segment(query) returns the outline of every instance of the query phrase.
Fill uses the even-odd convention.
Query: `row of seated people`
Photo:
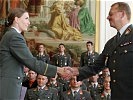
[[[66,82],[61,82],[59,77],[58,76],[57,74],[55,78],[47,78],[46,76],[38,75],[34,71],[30,70],[29,69],[27,79],[26,77],[22,85],[25,87],[27,87],[27,91],[25,96],[25,100],[61,100],[111,100],[110,97],[111,93],[110,84],[110,78],[109,74],[103,77],[102,75],[98,76],[100,75],[97,74],[82,81],[77,81],[77,77],[75,76],[74,76],[69,80],[63,80]],[[101,82],[100,76],[103,82],[102,84],[98,82]],[[40,91],[40,87],[43,88],[41,93]],[[76,92],[76,93],[74,92],[75,90]],[[26,68],[27,69],[28,71],[28,68]]]

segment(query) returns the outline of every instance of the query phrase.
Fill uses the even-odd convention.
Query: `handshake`
[[[77,67],[57,67],[57,72],[59,76],[66,80],[69,80],[72,76],[76,76],[79,75],[79,72]]]

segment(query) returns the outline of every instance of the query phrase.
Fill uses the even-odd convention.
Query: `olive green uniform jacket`
[[[92,100],[92,99],[89,92],[85,90],[81,90],[81,89],[77,92],[76,96],[73,96],[73,94],[71,90],[65,91],[62,96],[62,99],[60,100]]]
[[[57,67],[52,65],[47,64],[42,61],[37,60],[35,57],[33,57],[31,53],[26,44],[26,42],[23,36],[19,33],[13,28],[9,28],[4,35],[1,41],[0,42],[0,100],[19,100],[19,98],[21,90],[22,84],[22,80],[24,75],[23,68],[24,65],[30,69],[40,74],[52,77],[54,77],[56,73],[57,69]]]
[[[46,87],[40,91],[39,92],[38,88],[34,88],[27,90],[27,92],[25,96],[25,99],[23,100],[58,100],[58,90],[54,88],[48,87]]]
[[[80,64],[80,67],[86,66],[93,65],[94,61],[98,58],[99,54],[98,53],[93,51],[90,55],[88,55],[88,51],[84,52],[81,54]]]

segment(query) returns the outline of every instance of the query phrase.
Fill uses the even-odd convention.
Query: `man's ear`
[[[122,13],[121,18],[125,17],[126,13],[125,11],[121,11],[121,15]]]

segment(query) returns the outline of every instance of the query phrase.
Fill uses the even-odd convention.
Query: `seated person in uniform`
[[[62,99],[60,100],[92,100],[89,92],[85,90],[82,90],[81,87],[82,82],[80,81],[77,82],[77,76],[73,76],[70,80],[70,84],[68,85],[70,85],[70,89],[67,91],[63,92]]]
[[[56,74],[57,75],[53,78],[50,78],[48,83],[48,87],[56,88],[58,90],[59,100],[62,100],[60,98],[63,92],[63,85],[65,84],[60,83],[57,79],[58,75]]]
[[[28,73],[28,78],[24,81],[22,82],[22,86],[27,87],[27,89],[35,88],[37,85],[36,76],[37,78],[37,73],[31,70],[29,70]]]
[[[111,94],[110,81],[111,81],[110,76],[105,76],[107,77],[104,77],[103,85],[104,89],[100,96],[100,99],[98,100],[111,100]]]
[[[36,88],[34,88],[27,90],[25,97],[25,100],[58,100],[58,93],[57,89],[49,87],[46,86],[48,85],[46,85],[48,81],[48,78],[45,76],[39,74],[37,77],[37,84],[38,84]]]
[[[102,85],[105,77],[109,75],[110,75],[109,67],[108,69],[107,67],[102,70],[102,74],[100,76],[99,74],[99,79],[98,80],[99,84],[101,84]]]
[[[97,100],[98,96],[101,92],[103,88],[103,86],[98,83],[98,79],[99,77],[97,73],[96,75],[94,75],[90,77],[89,76],[89,81],[87,81],[85,82],[87,89],[87,91],[89,91],[93,100]]]

